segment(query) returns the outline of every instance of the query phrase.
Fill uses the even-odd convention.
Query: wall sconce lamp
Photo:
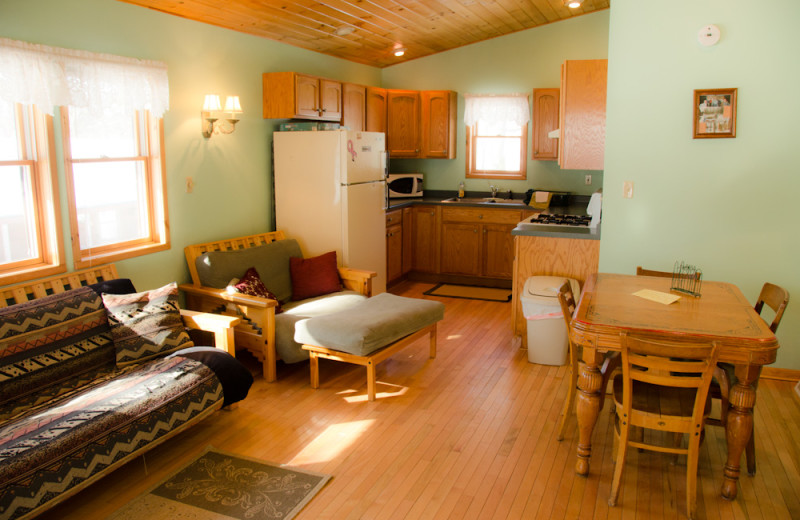
[[[219,95],[206,95],[201,115],[202,119],[202,134],[205,138],[209,138],[214,134],[231,134],[235,129],[235,125],[239,120],[235,115],[243,113],[238,96],[227,96],[224,109],[221,108]],[[218,112],[228,113],[230,117],[220,120]]]

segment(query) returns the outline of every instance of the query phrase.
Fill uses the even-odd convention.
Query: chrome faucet
[[[498,188],[493,185],[490,185],[491,195],[492,198],[496,198],[497,194]]]

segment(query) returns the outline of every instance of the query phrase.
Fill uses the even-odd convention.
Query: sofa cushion
[[[71,380],[91,379],[95,373],[113,368],[113,343],[101,297],[88,287],[75,289],[10,306],[0,309],[0,409],[5,404],[34,400],[39,393],[59,394],[61,386]]]
[[[314,257],[306,259],[295,257],[290,258],[290,268],[292,287],[292,300],[298,301],[340,291],[341,283],[338,272],[336,252],[331,250],[330,252]]]
[[[201,285],[216,288],[223,289],[231,279],[239,277],[251,266],[256,268],[263,283],[275,294],[279,301],[286,302],[291,298],[292,288],[289,265],[289,257],[302,257],[302,253],[299,245],[295,239],[284,239],[260,246],[250,248],[228,251],[217,251],[205,253],[196,258],[195,263]]]
[[[98,295],[102,295],[103,293],[116,294],[128,294],[137,292],[131,280],[126,278],[119,278],[117,279],[106,280],[89,285]]]
[[[275,309],[275,313],[278,314],[282,312],[280,301],[277,298],[264,284],[255,268],[251,267],[246,271],[244,276],[240,279],[235,279],[231,281],[227,287],[229,291],[233,291],[238,293],[265,298],[277,301],[278,305]]]
[[[312,318],[297,324],[295,338],[299,343],[320,346],[360,356],[364,356],[443,319],[444,313],[444,304],[436,301],[402,297],[388,293],[382,293],[342,311]]]
[[[283,313],[275,317],[275,343],[278,356],[286,363],[295,363],[308,359],[308,352],[302,349],[302,345],[295,341],[295,327],[297,323],[315,316],[320,316],[350,308],[368,298],[355,291],[346,290],[298,302],[291,302],[285,305]]]
[[[168,356],[170,358],[178,356],[195,360],[200,362],[207,367],[212,370],[221,383],[223,388],[224,400],[223,407],[244,399],[247,395],[254,380],[252,375],[245,366],[229,353],[214,347],[202,346],[196,346],[180,350]]]
[[[149,291],[124,295],[103,294],[102,298],[108,312],[108,317],[116,352],[116,363],[118,367],[141,362],[194,345],[184,328],[179,309],[177,285],[173,282],[161,288]]]

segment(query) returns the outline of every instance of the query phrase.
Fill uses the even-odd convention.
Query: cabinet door
[[[501,224],[485,224],[483,227],[483,248],[482,257],[484,262],[482,272],[484,276],[496,278],[513,278],[514,241],[511,232],[515,225]]]
[[[420,114],[419,110],[420,96],[418,91],[388,90],[387,95],[388,112],[387,121],[387,148],[392,158],[416,158],[420,156],[420,135],[419,126]]]
[[[320,113],[320,107],[319,103],[320,95],[320,83],[319,78],[300,74],[295,75],[295,101],[296,99],[295,113],[298,118],[303,117],[319,119]]]
[[[342,83],[324,79],[319,79],[320,105],[321,110],[320,118],[329,121],[340,121],[342,117]]]
[[[401,223],[387,228],[386,252],[387,264],[387,282],[391,282],[400,278],[403,273],[402,269],[403,229]]]
[[[342,116],[342,125],[354,131],[365,131],[366,99],[366,87],[345,82],[342,86],[343,109]]]
[[[450,159],[455,158],[455,137],[456,103],[457,97],[455,92],[447,91],[424,91],[420,93],[421,99],[421,118],[422,158],[445,158]]]
[[[366,96],[366,131],[387,133],[387,90],[382,88],[367,87]]]
[[[548,133],[559,128],[558,114],[559,110],[559,89],[555,88],[533,89],[533,144],[532,159],[537,160],[556,160],[558,156],[558,139],[548,137]]]
[[[481,225],[475,223],[445,222],[442,226],[441,273],[479,276],[481,267]]]
[[[403,208],[402,217],[402,221],[403,229],[406,231],[403,235],[402,264],[402,273],[405,275],[412,270],[413,260],[413,236],[411,231],[413,227],[413,208],[409,207]]]
[[[439,244],[438,229],[439,225],[438,210],[437,206],[415,206],[413,216],[413,269],[422,272],[430,272],[434,273],[438,271],[437,254]]]
[[[559,166],[564,169],[602,170],[604,166],[605,122],[606,93],[607,87],[607,60],[569,60],[562,65],[560,112]]]

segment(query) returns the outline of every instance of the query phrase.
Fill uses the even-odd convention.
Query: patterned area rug
[[[458,298],[507,302],[511,301],[512,295],[512,289],[507,289],[493,288],[447,284],[439,284],[423,293],[427,295]]]
[[[292,519],[332,477],[290,467],[273,465],[266,462],[227,453],[209,447],[199,457],[146,493],[133,500],[109,518],[116,520],[140,518],[149,520],[176,519],[208,520],[215,519],[257,520]]]

